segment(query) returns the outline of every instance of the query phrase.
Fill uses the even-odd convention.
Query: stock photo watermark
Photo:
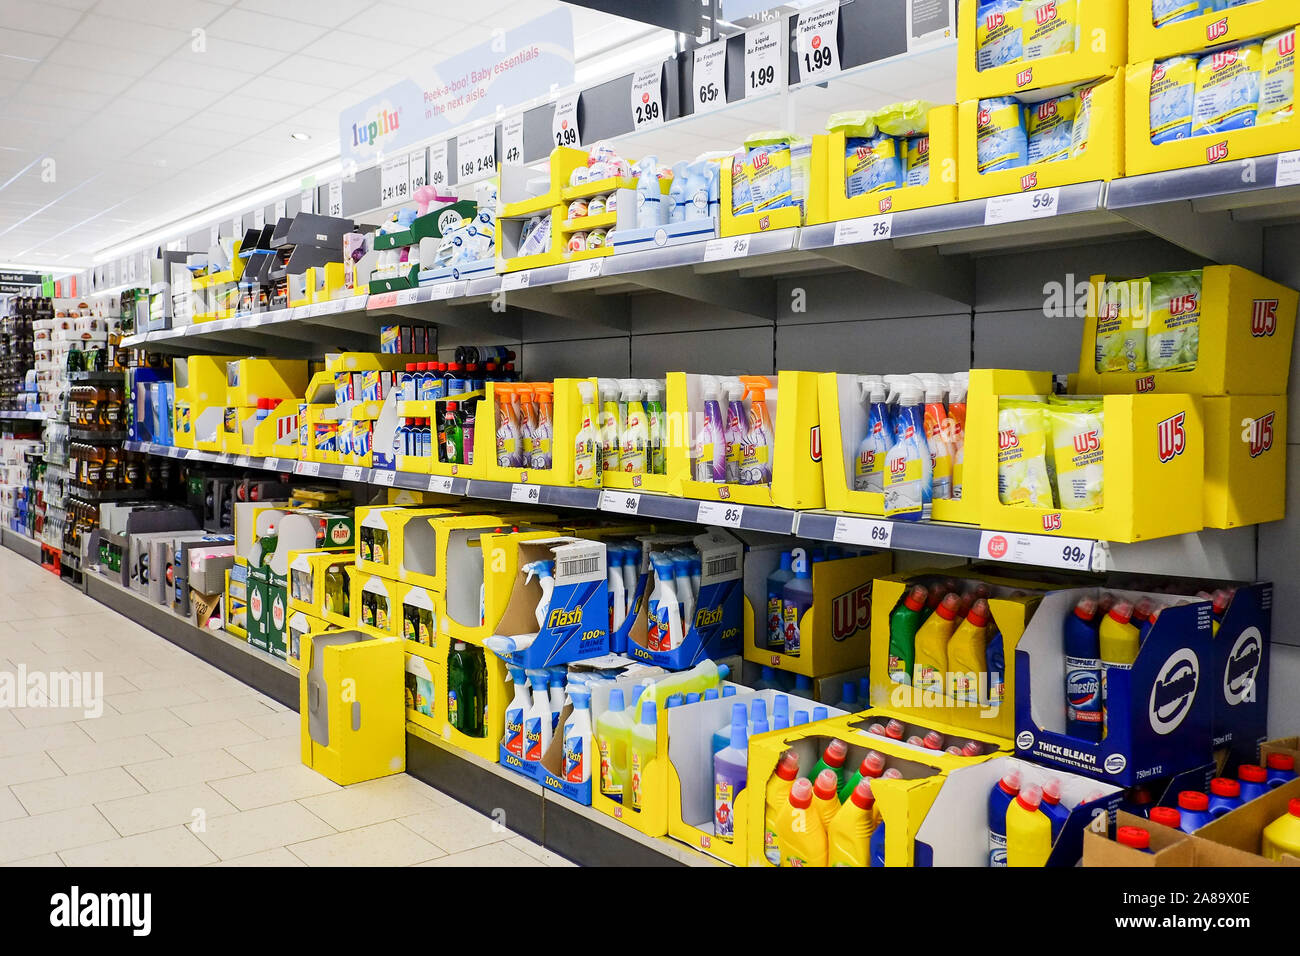
[[[103,716],[103,690],[104,676],[102,672],[59,671],[47,672],[28,669],[20,663],[14,671],[0,671],[0,709],[81,709],[88,720]]]

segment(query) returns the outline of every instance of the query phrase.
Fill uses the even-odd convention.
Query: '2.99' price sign
[[[642,130],[662,125],[664,117],[661,82],[662,67],[659,63],[636,71],[633,75],[631,90],[631,108],[634,130]]]
[[[576,148],[582,146],[577,111],[579,93],[571,93],[556,101],[553,119],[552,137],[555,146]]]

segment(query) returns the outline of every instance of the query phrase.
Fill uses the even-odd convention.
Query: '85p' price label
[[[743,518],[744,506],[725,502],[701,502],[699,506],[696,519],[698,523],[717,525],[728,527],[740,527]]]

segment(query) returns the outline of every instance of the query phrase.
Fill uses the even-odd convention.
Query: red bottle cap
[[[869,751],[863,760],[860,766],[860,773],[865,778],[875,778],[880,776],[885,767],[885,757],[876,751]]]
[[[1266,783],[1267,777],[1267,773],[1264,767],[1257,765],[1244,764],[1239,767],[1239,778],[1241,781],[1261,784]]]
[[[1117,831],[1117,841],[1122,845],[1141,850],[1149,849],[1150,838],[1148,831],[1132,826],[1120,826]]]
[[[1129,623],[1132,617],[1133,608],[1131,604],[1127,602],[1121,601],[1109,610],[1109,617],[1116,622],[1123,624]]]
[[[846,742],[834,738],[826,748],[822,758],[829,768],[838,768],[843,766],[848,752],[848,746]]]
[[[1042,790],[1037,784],[1030,784],[1022,789],[1016,796],[1016,801],[1024,810],[1032,812],[1038,810],[1042,799]]]
[[[999,781],[998,787],[1005,793],[1009,795],[1014,795],[1019,792],[1021,784],[1021,777],[1018,771],[1014,770],[1009,770]]]
[[[928,593],[924,587],[920,586],[916,586],[909,591],[904,600],[906,607],[910,610],[916,612],[922,610],[926,605],[928,598]]]
[[[869,780],[864,778],[858,784],[851,793],[850,798],[855,805],[862,809],[867,810],[871,809],[874,804],[874,798]]]
[[[798,756],[792,749],[783,754],[777,766],[776,771],[777,775],[782,779],[788,781],[792,781],[796,779],[798,774],[799,764]]]
[[[1216,796],[1231,798],[1240,798],[1240,785],[1238,781],[1227,778],[1215,778],[1211,780],[1210,789],[1211,793]]]
[[[1054,778],[1047,781],[1042,788],[1042,802],[1053,806],[1060,804],[1060,781]]]
[[[795,780],[791,788],[789,799],[790,805],[796,809],[807,809],[811,804],[813,792],[813,784],[806,778],[800,778]]]
[[[975,602],[966,618],[967,623],[975,627],[983,628],[988,624],[990,619],[989,608],[986,600],[982,598],[978,598]]]
[[[983,754],[983,747],[981,743],[974,740],[970,740],[960,748],[963,756],[977,756]]]
[[[1267,755],[1266,762],[1267,768],[1272,770],[1293,771],[1295,763],[1294,759],[1291,755],[1278,753],[1271,753]]]
[[[943,748],[943,736],[936,731],[932,730],[926,734],[923,740],[923,744],[927,749],[940,750]]]
[[[1300,817],[1300,798],[1294,798],[1289,801],[1288,808],[1289,814],[1296,817]]]
[[[905,729],[905,726],[900,720],[890,718],[885,728],[885,736],[889,737],[896,740],[902,740]]]
[[[1207,811],[1209,802],[1208,795],[1197,791],[1181,791],[1178,797],[1178,804],[1180,809],[1196,812],[1203,812]]]
[[[1177,809],[1170,807],[1156,807],[1151,810],[1149,817],[1152,822],[1167,826],[1175,829],[1179,828],[1181,820],[1181,815]]]
[[[957,615],[961,600],[959,596],[950,592],[942,600],[936,609],[935,613],[945,620],[949,621],[954,620]]]
[[[814,793],[819,799],[826,800],[837,799],[837,786],[838,778],[833,770],[826,768],[819,773],[813,787]]]

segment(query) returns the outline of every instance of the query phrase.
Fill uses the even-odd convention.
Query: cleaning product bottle
[[[866,434],[859,444],[854,466],[853,490],[877,493],[883,493],[886,459],[892,443],[889,433],[886,394],[883,381],[873,377],[861,377],[862,400],[868,409]]]
[[[621,391],[620,400],[626,406],[625,421],[621,434],[619,458],[619,467],[622,472],[630,474],[645,474],[648,466],[649,430],[639,380],[627,379],[620,382]]]
[[[1002,635],[996,624],[993,624],[990,629],[991,634],[986,645],[986,689],[982,704],[986,708],[998,708],[1005,697],[1005,657]]]
[[[630,805],[632,809],[639,812],[643,809],[645,796],[643,788],[644,774],[657,752],[657,715],[656,706],[653,700],[642,700],[640,704],[640,720],[632,726],[629,737],[628,756],[628,786],[630,793]]]
[[[764,856],[772,866],[781,866],[780,831],[789,826],[788,818],[791,810],[789,797],[792,786],[798,776],[799,762],[797,752],[788,749],[779,759],[775,772],[768,782],[765,795]]]
[[[1296,774],[1294,757],[1288,754],[1276,753],[1269,753],[1266,758],[1267,780],[1270,789],[1274,789],[1296,778]]]
[[[514,416],[518,426],[518,452],[517,459],[519,467],[533,467],[532,460],[534,448],[534,431],[536,427],[536,407],[533,386],[527,383],[512,383],[500,382],[497,387],[498,393],[501,385],[511,389]]]
[[[624,554],[622,550],[611,546],[607,550],[607,579],[609,595],[610,634],[616,633],[623,625],[627,614],[627,597],[625,590],[623,571]]]
[[[717,483],[726,481],[725,448],[725,431],[719,400],[719,379],[704,374],[700,379],[700,389],[704,412],[702,426],[697,437],[699,456],[696,460],[694,476],[696,481]]]
[[[674,590],[681,606],[680,611],[681,628],[683,640],[691,631],[695,621],[695,610],[694,593],[691,584],[690,568],[691,558],[689,553],[676,549],[671,553],[674,573]]]
[[[923,393],[920,388],[910,384],[901,384],[899,394],[899,405],[895,420],[895,441],[886,457],[884,510],[886,517],[904,520],[919,520],[930,517],[933,469],[928,447],[924,442],[924,428],[921,404]]]
[[[616,379],[599,379],[598,383],[601,402],[599,433],[602,458],[602,471],[620,471],[620,456],[621,444],[619,402],[620,390]]]
[[[945,433],[948,414],[944,401],[945,384],[941,376],[928,374],[921,377],[925,385],[924,399],[923,426],[927,446],[931,457],[932,473],[932,499],[948,499],[952,497],[952,451]]]
[[[1265,826],[1262,835],[1262,853],[1266,858],[1281,862],[1284,856],[1289,855],[1300,859],[1300,799],[1291,799],[1288,804],[1287,813]]]
[[[520,445],[520,426],[515,398],[515,390],[513,386],[503,383],[497,383],[494,387],[496,406],[496,425],[497,463],[499,467],[516,468],[523,464]]]
[[[980,687],[986,664],[986,643],[990,617],[988,603],[982,596],[976,600],[968,614],[957,627],[948,643],[948,696],[958,702],[975,705],[980,703]]]
[[[621,803],[626,789],[628,766],[628,751],[632,725],[624,709],[624,694],[622,689],[615,687],[610,690],[608,707],[596,720],[596,736],[600,762],[600,778],[599,783],[602,794]]]
[[[590,691],[584,686],[574,686],[569,692],[573,708],[563,727],[563,773],[565,782],[580,784],[587,783],[591,777],[591,752],[592,730],[590,719]]]
[[[1038,785],[1030,784],[1022,788],[1008,809],[1006,817],[1007,867],[1044,867],[1052,850],[1051,821],[1040,809],[1042,791]]]
[[[780,694],[775,696],[773,703],[773,709],[772,730],[788,729],[789,725],[789,699],[785,694]]]
[[[740,468],[740,483],[744,485],[771,484],[772,478],[774,439],[774,429],[767,406],[767,392],[770,386],[769,380],[762,376],[742,376],[740,380],[744,387],[744,399],[749,402],[748,427],[744,435]]]
[[[779,565],[767,578],[767,616],[766,649],[784,652],[784,627],[783,604],[784,586],[794,578],[791,552],[783,551],[780,556]]]
[[[847,681],[842,683],[842,688],[840,700],[834,705],[840,709],[852,713],[858,709],[856,682]]]
[[[1181,814],[1177,808],[1158,806],[1151,809],[1149,816],[1150,822],[1176,829],[1181,829]]]
[[[737,702],[732,705],[731,715],[727,722],[713,732],[711,753],[715,754],[727,747],[730,741],[730,729],[733,722],[740,720],[748,726],[747,709],[744,703]]]
[[[685,208],[687,189],[687,161],[680,161],[672,166],[673,175],[668,196],[668,222],[682,222],[686,216]]]
[[[1093,598],[1086,596],[1079,600],[1064,622],[1064,648],[1066,723],[1066,733],[1087,741],[1096,742],[1102,738],[1102,699],[1100,645],[1098,629],[1094,622],[1097,605]]]
[[[784,633],[783,653],[790,656],[799,656],[801,651],[801,631],[804,614],[811,608],[813,601],[812,574],[806,549],[796,547],[792,552],[792,569],[795,576],[786,583],[782,591],[782,613]]]
[[[548,668],[548,680],[553,732],[559,729],[559,721],[564,705],[567,677],[567,667],[562,665]]]
[[[1101,666],[1101,682],[1103,739],[1106,733],[1106,723],[1109,718],[1107,702],[1109,675],[1112,670],[1129,670],[1136,659],[1140,646],[1138,629],[1130,623],[1133,606],[1125,600],[1114,605],[1099,625],[1099,647]]]
[[[649,379],[641,381],[645,396],[644,410],[646,414],[649,448],[649,473],[660,475],[666,474],[666,448],[664,440],[664,384],[656,380]]]
[[[671,557],[667,552],[655,551],[650,556],[656,579],[651,605],[653,609],[653,620],[648,624],[647,643],[651,651],[671,651],[682,645],[682,626],[680,606],[675,586],[675,571]]]
[[[877,810],[872,809],[875,817],[875,824],[869,839],[869,866],[874,867],[886,867],[886,838],[885,823]]]
[[[637,162],[635,169],[637,174],[636,191],[636,228],[653,228],[664,224],[668,221],[663,206],[663,198],[659,181],[657,157],[647,155]]]
[[[1138,628],[1139,643],[1145,641],[1146,637],[1154,623],[1156,614],[1156,607],[1154,601],[1150,598],[1144,597],[1138,601],[1134,608],[1131,623]]]
[[[751,738],[759,734],[768,732],[769,728],[767,716],[767,703],[764,698],[756,697],[751,703],[748,726],[748,736]]]
[[[778,835],[782,866],[799,867],[823,867],[827,865],[828,851],[827,834],[820,815],[812,809],[813,795],[813,783],[805,778],[799,778],[792,783],[788,800],[791,812],[779,818],[778,822],[781,826]]]
[[[729,745],[713,756],[714,786],[714,835],[728,843],[735,840],[735,801],[747,784],[748,736],[744,720],[736,721],[733,716]]]
[[[503,745],[508,752],[522,760],[524,753],[524,716],[531,704],[524,669],[511,665],[508,669],[514,688],[514,696],[505,713],[505,735],[503,739]]]
[[[1071,812],[1061,802],[1061,789],[1060,780],[1051,777],[1042,787],[1042,796],[1040,808],[1048,818],[1051,825],[1051,837],[1054,844]]]
[[[530,467],[540,470],[551,469],[553,462],[552,444],[553,434],[553,386],[549,383],[541,383],[533,386],[532,392],[534,403],[530,416],[535,413],[535,420],[530,417],[528,424],[528,430],[531,440]]]
[[[955,593],[946,594],[936,610],[919,628],[916,635],[916,656],[913,685],[924,692],[941,695],[945,693],[946,686],[945,676],[948,668],[947,645],[957,626],[956,619],[961,598]]]
[[[828,830],[828,866],[868,867],[869,863],[869,845],[872,832],[875,828],[874,800],[869,779],[863,779],[854,788],[832,820]]]
[[[740,480],[742,450],[747,428],[748,420],[743,399],[744,390],[739,378],[729,377],[721,379],[721,385],[727,401],[727,409],[724,430],[724,450],[726,481],[737,484]]]
[[[1185,790],[1178,794],[1178,808],[1180,815],[1180,828],[1187,833],[1191,833],[1210,822],[1212,818],[1209,812],[1209,799],[1208,795],[1199,791]]]
[[[1152,853],[1150,846],[1150,832],[1137,826],[1119,826],[1116,832],[1116,843],[1148,854]]]
[[[580,394],[582,422],[575,438],[575,480],[580,484],[589,483],[599,479],[602,457],[599,434],[597,424],[596,387],[591,381],[580,381],[575,384]]]
[[[1240,796],[1243,803],[1248,802],[1268,792],[1267,773],[1264,767],[1257,765],[1243,764],[1238,767],[1238,781],[1240,785]]]
[[[548,673],[543,669],[529,669],[526,673],[533,692],[533,702],[524,716],[524,739],[525,745],[524,760],[529,763],[539,763],[543,754],[550,745],[552,733],[551,708],[548,684]]]
[[[949,394],[948,411],[951,424],[952,476],[952,498],[960,500],[962,497],[964,466],[964,443],[966,412],[969,373],[957,373],[949,376]]]
[[[1021,778],[1019,771],[1012,769],[1005,773],[991,792],[988,805],[988,866],[993,867],[1004,867],[1008,865],[1007,856],[1007,815],[1010,806],[1020,792]]]
[[[827,745],[823,752],[822,756],[814,766],[810,775],[812,779],[816,780],[824,770],[831,770],[836,778],[835,789],[837,796],[844,783],[844,773],[843,769],[848,750],[847,742],[834,737]]]
[[[674,672],[653,680],[647,693],[652,693],[654,701],[662,708],[662,702],[670,695],[676,693],[702,692],[711,687],[716,687],[730,676],[730,668],[724,664],[718,664],[710,659],[705,659],[690,670]],[[735,692],[733,687],[724,687],[721,696],[731,696]]]
[[[875,750],[868,752],[861,762],[858,768],[839,791],[839,797],[841,802],[845,801],[861,781],[879,778],[885,769],[885,758]]]
[[[829,831],[830,824],[841,808],[838,796],[838,789],[842,781],[832,769],[827,768],[819,772],[814,781],[813,794],[814,798],[813,803],[817,815],[821,817],[822,825]]]
[[[891,612],[889,619],[889,638],[888,669],[889,679],[894,683],[911,685],[914,669],[916,636],[926,609],[928,591],[924,586],[918,585],[911,588],[900,605]]]
[[[1231,778],[1217,777],[1211,780],[1208,811],[1212,819],[1222,816],[1242,805],[1240,782]]]

